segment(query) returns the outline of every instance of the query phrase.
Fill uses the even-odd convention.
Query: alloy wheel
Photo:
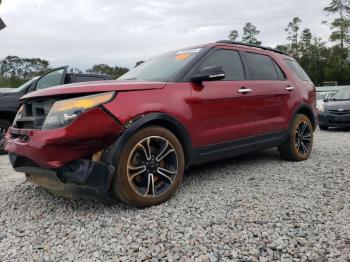
[[[174,146],[165,138],[158,136],[151,136],[143,139],[134,146],[128,158],[127,169],[128,180],[134,191],[138,194],[144,197],[158,197],[166,192],[173,184],[178,173],[178,158]]]
[[[296,130],[295,141],[295,146],[298,152],[303,155],[307,155],[310,149],[311,145],[311,129],[309,125],[306,121],[301,121],[297,126]]]

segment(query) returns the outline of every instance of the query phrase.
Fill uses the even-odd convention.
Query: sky
[[[240,31],[246,22],[252,22],[260,31],[259,38],[265,46],[273,46],[286,42],[286,34],[284,30],[291,19],[297,16],[302,19],[302,28],[309,27],[313,34],[328,41],[329,35],[329,27],[320,23],[328,18],[322,10],[331,0],[239,0],[88,0],[3,0],[0,9],[0,16],[8,26],[0,32],[0,59],[8,55],[15,55],[23,57],[37,57],[49,60],[52,67],[67,65],[85,70],[95,64],[105,63],[111,66],[117,66],[133,67],[138,60],[146,60],[157,54],[193,45],[207,43],[227,39],[230,31],[236,29]]]

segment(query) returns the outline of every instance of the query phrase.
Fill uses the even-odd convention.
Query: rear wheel
[[[319,125],[319,128],[322,130],[328,130],[329,128],[329,126],[323,125]]]
[[[282,145],[278,147],[281,157],[284,159],[292,161],[302,161],[308,159],[311,153],[313,144],[313,128],[311,123],[308,117],[302,114],[297,114],[293,122],[287,141]]]
[[[145,128],[137,132],[128,140],[121,153],[118,163],[115,163],[116,169],[115,177],[112,186],[112,193],[114,197],[126,203],[132,204],[140,207],[144,207],[159,204],[167,200],[175,192],[182,180],[184,169],[184,154],[181,144],[174,134],[164,128],[155,126]]]
[[[6,151],[4,150],[5,138],[6,133],[9,126],[11,126],[11,123],[5,120],[0,120],[0,155],[6,154]]]

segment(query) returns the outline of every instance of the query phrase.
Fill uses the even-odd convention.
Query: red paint
[[[24,140],[22,136],[16,138],[12,133],[16,133],[18,129],[12,128],[9,129],[6,136],[7,141],[6,146],[6,150],[10,153],[14,153],[18,155],[24,156],[34,161],[39,165],[45,168],[58,168],[65,164],[74,160],[90,156],[94,153],[103,149],[115,141],[122,131],[122,127],[116,123],[113,119],[100,109],[94,109],[83,114],[70,125],[65,128],[50,130],[21,130],[21,135],[27,135],[29,138]]]
[[[221,44],[210,45],[219,46],[230,49],[255,52],[269,55],[282,69],[286,73],[288,81],[220,81],[204,82],[203,85],[187,82],[172,83],[129,81],[110,81],[83,83],[47,89],[29,94],[22,99],[28,99],[69,94],[87,94],[114,90],[118,93],[115,99],[104,106],[120,121],[121,126],[103,111],[95,109],[85,113],[69,126],[60,129],[44,131],[38,130],[32,130],[29,136],[29,141],[25,142],[12,138],[10,129],[7,135],[7,144],[6,149],[10,152],[30,158],[41,166],[51,168],[57,168],[73,160],[88,156],[106,147],[116,140],[125,124],[138,116],[153,112],[161,112],[166,113],[179,121],[187,130],[191,137],[193,148],[269,133],[276,131],[286,130],[291,122],[294,111],[302,102],[310,105],[316,116],[315,97],[315,89],[311,82],[304,82],[298,79],[283,62],[284,56],[270,51],[264,51],[254,48]],[[248,94],[237,93],[243,87],[253,90]],[[291,92],[285,89],[289,86],[296,87]]]

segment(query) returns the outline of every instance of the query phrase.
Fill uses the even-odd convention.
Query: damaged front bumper
[[[6,143],[5,148],[9,153],[11,163],[15,171],[25,173],[28,180],[53,192],[64,197],[106,200],[110,199],[109,191],[113,175],[114,170],[112,166],[99,160],[93,161],[92,156],[98,152],[107,148],[117,140],[124,130],[123,126],[107,112],[99,107],[83,114],[70,125],[63,128],[50,130],[33,130],[19,129],[11,127],[6,136]]]
[[[113,178],[114,168],[102,162],[97,162],[90,160],[80,159],[67,164],[62,167],[55,170],[51,169],[46,169],[38,166],[30,160],[23,157],[12,154],[10,154],[9,157],[14,170],[18,172],[25,173],[28,181],[44,188],[60,196],[76,199],[82,198],[107,202],[113,201],[110,194],[110,186]]]

